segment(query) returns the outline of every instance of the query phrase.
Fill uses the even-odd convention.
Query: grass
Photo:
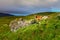
[[[11,18],[12,19],[4,18],[7,19],[5,20],[6,21],[5,23],[2,23],[2,24],[0,23],[1,25],[0,25],[0,40],[60,40],[60,18],[55,16],[55,17],[52,17],[52,18],[48,19],[45,21],[45,20],[43,20],[41,21],[41,24],[31,24],[31,25],[27,26],[25,28],[20,28],[17,30],[17,32],[11,32],[9,27],[8,24],[11,20],[14,20]],[[0,21],[3,21],[3,18],[2,19],[0,19]],[[7,22],[6,20],[8,20]],[[46,21],[47,21],[47,22]]]

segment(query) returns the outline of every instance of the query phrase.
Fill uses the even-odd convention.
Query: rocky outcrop
[[[35,19],[25,20],[21,18],[20,17],[17,21],[16,19],[11,21],[9,25],[9,27],[12,29],[10,30],[15,32],[17,29],[22,28],[23,28],[30,25],[31,24],[33,24],[38,23],[36,24],[41,23]],[[44,16],[40,19],[44,20],[48,18],[48,16]]]
[[[31,24],[32,24],[31,21],[33,20],[26,21],[28,20],[24,20],[20,18],[19,20],[12,20],[9,25],[11,29],[11,31],[15,31],[14,32],[19,28],[22,28]]]

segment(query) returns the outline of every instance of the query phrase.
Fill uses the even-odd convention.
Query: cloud
[[[0,0],[0,11],[11,11],[9,12],[14,11],[20,12],[23,11],[29,11],[27,12],[31,11],[37,12],[45,10],[44,11],[46,10],[43,8],[47,8],[49,9],[45,11],[49,11],[48,10],[50,11],[51,10],[50,7],[56,7],[56,6],[60,8],[59,5],[60,7],[60,1],[58,0]],[[41,9],[43,10],[40,10]],[[30,13],[31,13],[32,12],[30,12]]]
[[[57,0],[19,0],[18,3],[19,5],[30,6],[49,6],[59,1]]]
[[[6,6],[10,6],[14,5],[14,0],[0,0],[0,7]]]
[[[59,0],[46,0],[46,1],[51,3],[52,2],[57,2]]]
[[[47,5],[48,6],[53,4],[54,3],[58,1],[59,0],[0,0],[0,6],[14,6],[18,5],[20,8],[21,4],[23,6],[46,6]],[[52,4],[51,4],[51,3],[52,3]]]

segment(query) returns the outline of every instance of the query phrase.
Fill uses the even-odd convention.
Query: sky
[[[21,15],[26,15],[39,12],[60,12],[60,0],[0,0],[0,12],[7,13],[18,16]]]

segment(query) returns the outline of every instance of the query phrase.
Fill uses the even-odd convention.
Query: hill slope
[[[5,13],[0,13],[0,17],[9,16],[13,16],[13,15]]]
[[[54,16],[51,18],[47,20],[42,20],[42,21],[40,21],[41,22],[41,24],[40,23],[39,24],[32,24],[28,26],[25,26],[25,28],[20,28],[16,32],[12,32],[10,31],[9,23],[11,20],[14,20],[15,18],[20,18],[20,17],[25,19],[26,18],[26,19],[31,19],[31,18],[34,18],[34,16],[33,15],[30,15],[30,16],[18,16],[18,17],[15,16],[9,16],[9,17],[0,17],[0,40],[60,40],[60,17],[57,17],[57,14],[54,13],[53,14],[49,14],[50,16]],[[44,14],[42,14],[42,15],[47,15],[48,13],[47,14],[44,13]],[[35,13],[34,15],[36,15]],[[41,15],[41,14],[40,14]],[[2,24],[2,25],[1,24]]]

